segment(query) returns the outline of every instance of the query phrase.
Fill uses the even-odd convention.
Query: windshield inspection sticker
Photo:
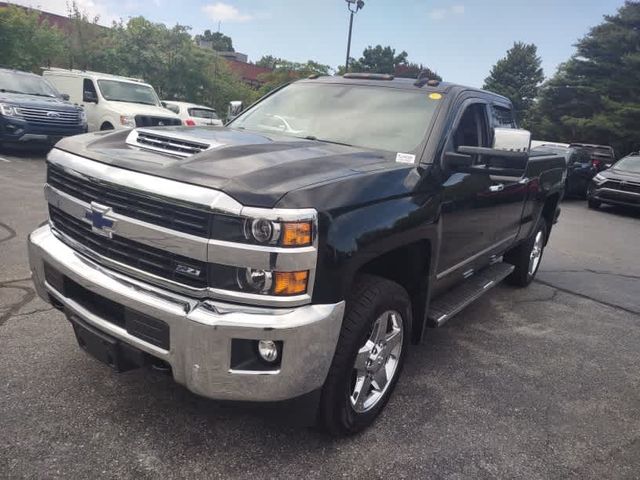
[[[397,153],[396,158],[396,162],[399,163],[411,164],[415,163],[415,155],[411,154],[401,153]]]

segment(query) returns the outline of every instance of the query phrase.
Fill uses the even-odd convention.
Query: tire
[[[411,303],[406,290],[396,283],[374,275],[362,275],[357,277],[354,287],[347,300],[345,316],[332,363],[322,391],[319,412],[319,426],[335,436],[353,435],[371,425],[383,409],[391,395],[400,376],[411,336]],[[379,349],[380,344],[375,344],[374,339],[383,339],[384,346]],[[386,377],[386,384],[381,384]]]
[[[108,122],[106,122],[102,124],[100,128],[101,131],[114,130],[114,126],[110,123]]]
[[[601,206],[601,202],[597,200],[590,198],[588,198],[587,201],[588,208],[596,210]]]
[[[540,218],[536,227],[532,235],[524,242],[520,244],[505,254],[504,260],[516,267],[513,271],[505,280],[509,284],[520,287],[526,287],[533,281],[540,265],[546,242],[548,233],[548,226],[545,218]],[[536,250],[537,254],[534,254],[534,247]]]

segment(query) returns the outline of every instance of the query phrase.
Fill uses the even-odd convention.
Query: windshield
[[[52,97],[60,97],[59,92],[49,83],[41,77],[34,75],[25,74],[16,72],[4,71],[0,71],[0,92],[19,93],[41,96]]]
[[[640,173],[640,156],[627,156],[616,163],[614,167],[617,169],[628,171],[636,173]]]
[[[160,105],[159,99],[152,87],[148,85],[114,80],[98,80],[98,84],[103,97],[107,100],[114,101],[144,104],[158,106]]]
[[[259,132],[278,133],[290,136],[396,152],[414,152],[422,142],[426,131],[434,116],[438,102],[429,98],[424,91],[411,91],[385,87],[373,87],[358,85],[300,83],[289,86],[268,97],[231,123],[231,128],[241,128]]]
[[[215,111],[210,109],[200,108],[191,108],[187,111],[191,117],[207,119],[218,119]]]

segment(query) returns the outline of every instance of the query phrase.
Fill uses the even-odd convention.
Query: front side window
[[[158,106],[160,105],[159,99],[152,87],[148,85],[129,82],[125,82],[114,80],[98,80],[98,85],[103,96],[106,100],[113,101],[144,104]]]
[[[57,97],[61,94],[48,82],[44,78],[33,75],[22,73],[7,71],[0,71],[0,92],[15,93],[19,93],[38,96],[49,97]]]
[[[492,111],[494,127],[499,128],[516,128],[516,124],[513,115],[512,110],[504,107],[497,106],[493,106]]]
[[[219,119],[215,111],[210,109],[200,108],[191,108],[187,111],[191,117],[207,119]]]
[[[165,108],[171,111],[176,114],[180,114],[180,110],[179,106],[174,104],[164,102],[162,103]]]
[[[298,83],[289,86],[268,97],[230,123],[230,128],[245,129],[258,132],[279,134],[392,152],[415,152],[422,143],[427,129],[435,115],[439,102],[428,97],[424,91],[399,89],[391,87],[336,84]]]
[[[451,138],[452,146],[455,151],[461,146],[488,147],[487,122],[485,103],[477,103],[467,106],[459,120]],[[480,155],[474,155],[474,164],[481,163],[482,159]]]

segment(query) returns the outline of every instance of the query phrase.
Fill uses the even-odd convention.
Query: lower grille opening
[[[88,311],[106,321],[125,329],[131,335],[166,350],[170,350],[170,333],[169,326],[164,322],[122,305],[87,289],[68,277],[63,275],[49,264],[45,264],[45,278],[50,285],[59,290],[62,295],[78,304]]]

